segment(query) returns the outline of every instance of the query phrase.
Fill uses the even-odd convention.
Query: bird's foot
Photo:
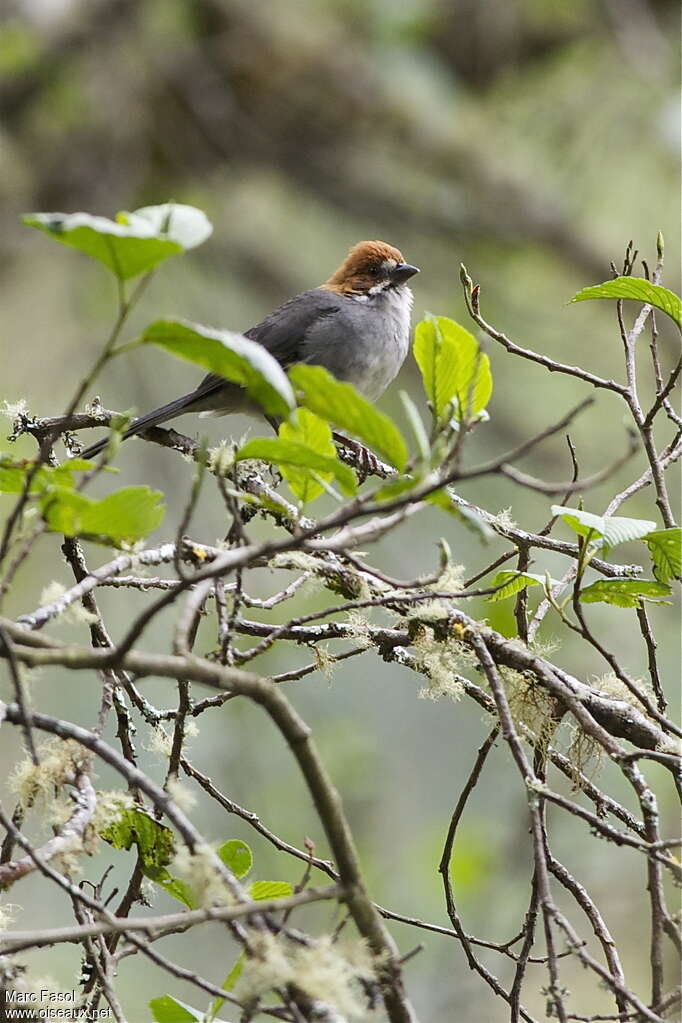
[[[333,437],[337,444],[341,446],[339,457],[357,471],[360,483],[364,482],[371,475],[385,477],[385,469],[382,462],[364,445],[334,431]]]

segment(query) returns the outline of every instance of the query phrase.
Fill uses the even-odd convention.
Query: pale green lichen
[[[517,528],[517,524],[511,516],[511,507],[503,509],[492,519],[492,523],[505,531],[511,531]]]
[[[172,777],[168,780],[167,787],[168,792],[174,802],[183,812],[188,813],[196,806],[197,800],[195,793],[186,786],[179,782],[177,778]]]
[[[21,911],[22,907],[14,903],[10,903],[0,902],[0,933],[6,930],[13,925]]]
[[[556,715],[556,701],[537,681],[533,676],[524,674],[508,667],[499,666],[498,672],[504,686],[512,716],[516,722],[526,725],[543,743],[549,742],[557,727],[558,721]]]
[[[324,936],[311,946],[299,946],[293,955],[294,983],[313,999],[331,1004],[350,1020],[366,1020],[366,999],[363,995],[361,981],[370,982],[374,979],[371,958],[365,948],[354,942],[355,947],[351,952],[350,943],[342,945],[333,942],[331,936]]]
[[[235,448],[233,442],[224,440],[216,447],[209,449],[207,463],[209,471],[217,476],[224,477],[230,473],[234,464],[234,458]]]
[[[172,735],[164,728],[160,725],[151,727],[145,745],[147,751],[167,758],[171,755],[173,743]]]
[[[436,597],[432,600],[419,600],[409,605],[404,617],[435,622],[446,619],[451,615],[453,607],[456,607],[456,598],[449,597],[440,599]],[[457,593],[462,591],[464,585],[465,567],[448,561],[435,582],[428,584],[427,589],[435,593]],[[401,594],[405,596],[405,590]]]
[[[73,815],[74,811],[74,804],[72,800],[68,800],[60,797],[56,797],[50,801],[46,808],[45,821],[53,828],[59,830],[64,826]]]
[[[235,989],[235,996],[247,1004],[270,990],[283,987],[293,981],[294,971],[283,942],[269,932],[250,932],[249,947],[251,953],[245,961],[242,971]]]
[[[432,599],[430,600],[421,600],[409,605],[406,613],[399,619],[417,620],[427,622],[439,622],[447,619],[451,613],[452,607],[452,600]]]
[[[301,946],[289,946],[282,940],[266,932],[252,932],[249,942],[251,954],[246,960],[234,994],[247,1004],[270,991],[293,984],[321,1006],[332,1006],[347,1019],[360,1022],[370,1019],[362,984],[375,981],[372,959],[364,943],[356,941],[346,943],[336,942],[329,936],[324,936],[311,945]]]
[[[352,609],[347,614],[345,624],[348,630],[347,635],[355,639],[359,645],[368,647],[373,645],[372,626],[366,615],[361,611],[357,609]]]
[[[64,783],[72,781],[74,776],[87,762],[89,755],[80,744],[72,740],[63,741],[58,739],[52,739],[41,745],[38,751],[39,761],[37,765],[28,757],[18,763],[9,778],[9,785],[23,807],[28,808],[39,800],[43,802],[54,799],[54,790]]]
[[[86,610],[81,601],[75,601],[57,613],[54,617],[58,617],[65,624],[77,625],[82,624],[89,625],[97,621],[97,615]],[[43,588],[40,599],[41,606],[53,604],[58,601],[67,590],[62,584],[55,580]]]
[[[319,561],[314,555],[299,551],[292,551],[275,555],[269,562],[269,566],[274,569],[297,569],[314,573],[319,569]]]
[[[82,871],[79,855],[83,850],[83,843],[81,839],[76,836],[71,836],[66,846],[60,850],[58,854],[51,859],[51,866],[60,873],[65,876],[71,878],[81,873]]]
[[[608,697],[626,702],[642,710],[641,702],[622,680],[618,678],[614,672],[609,672],[602,676],[595,678],[590,684]],[[635,685],[647,697],[652,698],[653,694],[649,685],[642,679],[634,679]]]
[[[605,760],[604,751],[600,744],[573,721],[568,719],[565,724],[569,739],[566,756],[575,771],[572,781],[575,789],[582,788],[580,773],[592,780],[597,776]]]
[[[436,581],[429,585],[429,589],[438,592],[460,592],[463,588],[466,571],[464,565],[448,562]]]
[[[419,692],[419,697],[437,700],[445,696],[458,701],[464,690],[463,681],[459,669],[467,670],[476,660],[468,646],[456,639],[437,640],[431,628],[424,626],[413,641],[417,669],[422,671],[427,676],[427,683]]]
[[[188,885],[198,906],[227,905],[233,904],[234,898],[220,872],[215,851],[209,845],[197,845],[192,852],[185,846],[178,847],[169,869],[172,874],[178,877]]]
[[[333,678],[334,670],[337,658],[331,653],[326,645],[322,644],[318,644],[314,651],[316,667],[330,682]]]
[[[26,400],[22,398],[14,402],[10,402],[5,399],[0,407],[0,414],[12,420],[28,413],[28,404]]]
[[[64,988],[55,978],[49,975],[34,976],[27,973],[13,984],[13,988],[18,992],[25,994],[25,1000],[30,1004],[31,1018],[60,1018],[56,1016],[48,1016],[47,1013],[67,1012],[64,1005],[68,1005],[68,1018],[76,1019],[81,1017],[77,1015],[84,1002],[78,999],[74,1002],[69,1000],[73,997],[73,990]]]
[[[126,792],[114,790],[97,792],[96,808],[91,821],[92,827],[98,834],[119,821],[124,811],[134,809],[135,803],[131,796]]]
[[[150,728],[145,746],[146,751],[168,758],[171,756],[173,744],[173,734],[161,725],[159,724]],[[199,728],[197,724],[194,720],[186,720],[184,727],[184,737],[185,743],[199,734]]]

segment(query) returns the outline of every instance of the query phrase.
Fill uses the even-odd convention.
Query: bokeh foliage
[[[538,2],[534,0],[412,0],[408,3],[216,0],[101,0],[97,3],[8,0],[0,16],[0,320],[4,398],[27,400],[34,414],[60,413],[86,360],[90,362],[114,294],[96,267],[47,254],[48,245],[19,226],[19,214],[36,208],[107,213],[173,198],[205,208],[215,225],[214,238],[189,259],[167,267],[139,308],[139,329],[160,313],[243,330],[288,295],[327,276],[350,244],[362,237],[385,237],[423,269],[415,288],[417,317],[430,308],[463,318],[456,275],[462,259],[482,284],[487,316],[522,344],[610,376],[620,354],[610,306],[564,307],[578,288],[604,280],[631,236],[653,262],[657,230],[666,232],[667,281],[675,280],[677,249],[676,6],[670,2]],[[339,665],[331,686],[318,674],[300,683],[296,696],[312,721],[362,840],[368,874],[385,902],[431,918],[442,910],[436,870],[443,827],[458,781],[484,731],[475,711],[417,700],[406,672],[382,666],[367,674]],[[501,758],[484,783],[484,806],[471,812],[458,862],[472,931],[504,928],[518,916],[529,877],[522,824]],[[241,767],[263,724],[244,706],[221,728],[201,736],[201,763],[278,829],[299,840],[309,822],[291,795],[296,784],[282,754],[244,774]],[[541,374],[489,348],[495,382],[490,421],[472,442],[480,458],[520,440],[577,398],[574,386],[561,379],[550,392]],[[445,1018],[453,1011],[449,974],[457,972],[457,1010],[473,1023],[507,1018],[497,1003],[485,1005],[459,954],[433,941],[410,968],[424,1017]],[[97,387],[107,407],[146,410],[188,389],[197,377],[150,348],[114,366]],[[465,528],[434,511],[431,526],[382,549],[386,570],[407,577],[434,564],[441,532],[472,574],[496,552],[479,548]],[[636,864],[613,885],[607,861],[591,860],[569,827],[560,837],[560,851],[583,869],[622,935],[627,968],[636,978],[642,950],[630,929],[633,903],[610,902],[609,890],[630,890]],[[181,509],[188,488],[171,457],[135,443],[119,456],[125,484],[159,487],[171,508]],[[571,433],[586,474],[624,443],[622,426],[606,395]],[[543,524],[547,502],[498,480],[469,483],[465,495],[528,526]],[[68,687],[59,673],[36,684],[49,707],[64,713],[97,705],[94,694]],[[16,600],[23,607],[37,604],[46,577],[68,582],[58,555],[44,549],[44,577],[21,577]],[[555,440],[536,456],[532,470],[557,479],[571,474],[565,443]],[[121,979],[133,1009],[157,991],[130,964]],[[620,632],[618,609],[604,608],[601,620],[626,660],[636,657],[630,637]],[[512,630],[510,600],[479,608],[502,632]],[[679,669],[674,611],[661,650],[667,672]],[[564,637],[561,656],[585,674],[601,671]],[[198,511],[204,533],[221,535],[220,511],[204,501]],[[75,964],[61,949],[53,954],[53,972],[67,987]],[[280,859],[265,846],[257,854],[266,876],[281,876]],[[228,433],[239,439],[246,423],[210,423],[211,442]],[[653,517],[646,491],[627,510],[632,516]],[[418,369],[409,365],[399,385],[418,395]],[[594,490],[588,507],[601,510],[611,486]],[[382,405],[404,424],[396,390]],[[662,324],[661,349],[670,356],[676,335]],[[3,767],[16,758],[10,742],[0,755]],[[271,653],[266,670],[286,670]],[[311,592],[307,611],[325,599]],[[557,642],[550,624],[542,639]],[[153,695],[164,706],[163,683]],[[26,438],[19,453],[33,453]]]

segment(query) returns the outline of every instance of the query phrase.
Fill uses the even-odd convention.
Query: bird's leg
[[[357,470],[360,483],[364,482],[369,475],[384,475],[381,471],[381,462],[367,447],[356,441],[352,440],[334,430],[332,436],[336,443],[353,455],[353,459],[344,459]]]

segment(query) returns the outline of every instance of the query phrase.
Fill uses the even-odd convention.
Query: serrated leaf
[[[663,583],[648,580],[619,578],[599,580],[580,591],[580,600],[587,603],[600,602],[627,608],[639,606],[642,600],[649,600],[657,603],[666,602],[661,599],[671,594],[670,587]]]
[[[156,321],[149,326],[138,340],[144,344],[152,344],[244,387],[249,395],[268,415],[286,418],[295,406],[293,390],[281,366],[263,346],[237,333],[212,328],[182,320],[169,318]]]
[[[665,583],[675,578],[679,578],[682,573],[682,531],[679,526],[667,529],[657,530],[647,534],[642,538],[647,545],[651,556],[654,568],[654,574],[660,582]]]
[[[135,844],[144,867],[162,868],[172,860],[175,848],[172,831],[138,807],[130,808],[126,807],[121,810],[119,817],[99,832],[100,837],[115,848],[128,850]]]
[[[440,420],[452,413],[458,421],[471,421],[483,411],[491,396],[493,387],[489,359],[485,354],[481,353],[479,344],[471,333],[455,321],[446,317],[434,317],[419,323],[415,330],[414,355],[420,369],[426,394],[431,402],[436,418]]]
[[[159,526],[164,517],[165,506],[160,503],[164,495],[145,486],[136,486],[121,489],[100,500],[91,499],[80,493],[60,487],[50,488],[42,502],[43,518],[50,529],[70,537],[75,536],[115,542],[133,542],[146,536]]]
[[[614,516],[600,516],[581,510],[552,504],[552,514],[562,517],[567,524],[579,535],[586,536],[590,535],[592,539],[602,540],[605,546],[612,547],[624,542],[641,539],[653,530],[657,523],[647,520],[643,520]]]
[[[286,421],[281,424],[278,431],[280,440],[300,444],[322,456],[339,461],[332,438],[332,431],[327,423],[307,408],[299,408],[290,421]],[[280,462],[280,469],[292,492],[302,503],[309,503],[325,492],[325,488],[310,470],[303,467],[297,467],[285,462]],[[334,473],[317,471],[317,475],[327,482],[334,478]]]
[[[622,299],[633,300],[650,305],[664,312],[676,323],[678,327],[682,327],[682,304],[680,298],[668,289],[650,282],[643,278],[622,276],[601,284],[581,289],[570,301],[575,302],[596,299]]]
[[[302,393],[300,403],[327,421],[357,437],[402,472],[408,459],[408,449],[403,437],[394,422],[386,415],[378,410],[358,393],[352,385],[338,381],[324,367],[299,364],[289,369],[289,376],[294,386]]]
[[[288,882],[274,881],[259,881],[253,883],[249,889],[249,893],[252,899],[257,900],[261,900],[283,898],[292,895],[294,890],[292,885]]]
[[[82,212],[69,214],[59,213],[42,213],[28,214],[23,217],[23,222],[42,231],[52,238],[87,255],[103,264],[121,280],[125,281],[151,269],[167,258],[183,251],[183,246],[176,241],[158,235],[152,224],[140,219],[131,224],[118,223],[107,218]]]
[[[251,869],[253,862],[253,855],[249,846],[241,840],[229,840],[218,848],[217,853],[220,858],[234,875],[238,879],[245,877]]]
[[[119,213],[116,218],[118,223],[123,223],[131,226],[140,225],[144,228],[149,225],[156,235],[165,237],[181,245],[184,250],[192,249],[203,243],[212,234],[213,226],[203,211],[190,205],[175,203],[165,203],[140,208],[131,213]]]
[[[236,453],[235,460],[240,461],[250,459],[261,459],[275,464],[279,467],[291,466],[313,470],[321,475],[326,474],[335,478],[345,493],[351,495],[357,491],[357,481],[351,468],[340,461],[336,455],[332,457],[323,455],[301,443],[272,438],[254,438],[248,442]]]
[[[487,598],[490,603],[505,599],[528,587],[538,585],[545,586],[545,577],[539,574],[514,571],[502,571],[497,573],[491,582],[491,587],[500,586],[498,590]]]
[[[203,1013],[175,999],[168,995],[150,1000],[149,1005],[153,1019],[157,1023],[196,1023],[203,1019]]]
[[[648,520],[643,520],[612,516],[608,516],[603,519],[604,527],[601,531],[608,546],[612,547],[621,543],[639,539],[648,532],[655,523]]]

